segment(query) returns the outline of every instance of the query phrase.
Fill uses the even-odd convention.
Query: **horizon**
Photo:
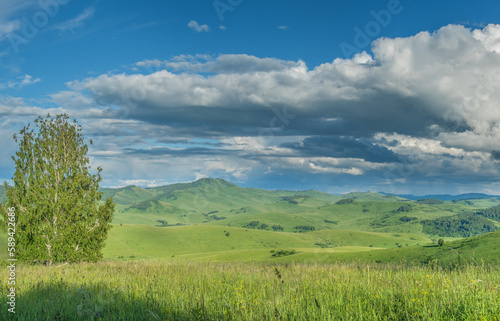
[[[180,2],[149,1],[146,6],[130,0],[83,3],[58,0],[5,0],[0,5],[0,136],[0,180],[10,182],[15,168],[11,157],[18,148],[10,137],[38,116],[66,113],[82,125],[85,139],[95,141],[89,148],[92,169],[103,167],[101,186],[155,186],[194,181],[204,177],[219,177],[240,186],[276,190],[316,190],[332,194],[366,191],[415,195],[483,193],[500,196],[500,21],[500,3],[490,0],[475,2],[443,0],[437,3],[406,0],[311,3],[300,1],[257,1],[210,2],[191,0]]]
[[[222,180],[228,183],[233,184],[240,187],[247,188],[252,188],[265,190],[270,191],[279,191],[277,190],[296,192],[311,191],[311,190],[329,194],[334,195],[340,196],[349,194],[354,193],[376,193],[388,195],[402,196],[404,195],[417,197],[424,196],[440,195],[445,196],[458,196],[470,194],[481,194],[496,197],[500,197],[500,195],[480,193],[470,192],[466,193],[454,194],[445,194],[447,193],[439,194],[396,194],[388,193],[381,191],[367,191],[365,190],[349,191],[341,193],[330,193],[319,190],[313,189],[294,190],[280,189],[269,189],[252,186],[244,186],[237,183],[231,182],[222,178],[214,177],[207,177],[203,178],[200,178],[194,181],[171,183],[163,185],[149,186],[132,185],[128,185],[112,187],[102,187],[100,188],[113,189],[120,189],[128,187],[138,187],[146,189],[152,189],[164,186],[179,184],[188,184],[196,182],[202,180]]]

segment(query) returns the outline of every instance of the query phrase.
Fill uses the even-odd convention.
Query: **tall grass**
[[[45,267],[41,266],[17,266],[16,316],[19,320],[377,320],[500,320],[500,271],[497,267],[479,266],[470,266],[454,269],[449,269],[404,265],[385,265],[347,264],[311,265],[299,264],[277,265],[234,263],[168,263],[160,261],[133,261],[121,262],[110,261],[99,263]],[[2,288],[2,296],[6,299],[7,292],[6,277],[8,269],[4,268],[1,272],[5,284]],[[10,317],[6,305],[2,305],[0,319],[7,321]]]

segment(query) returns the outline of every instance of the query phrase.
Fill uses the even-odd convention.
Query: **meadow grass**
[[[368,265],[361,263],[312,264],[202,263],[183,262],[172,263],[159,260],[109,261],[46,267],[21,265],[17,267],[16,306],[16,320],[23,320],[384,320],[498,320],[500,316],[500,268],[491,266],[465,266],[448,269],[436,266],[389,264]],[[2,267],[2,297],[7,295],[6,277],[7,269]],[[4,304],[0,312],[0,319],[7,320],[11,318]]]

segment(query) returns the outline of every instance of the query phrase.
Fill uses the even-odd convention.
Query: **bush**
[[[253,229],[257,228],[260,222],[258,221],[253,221],[251,222],[244,226],[244,227],[249,228],[255,228]]]
[[[423,220],[422,223],[423,227],[422,232],[432,235],[436,235],[448,237],[469,237],[494,231],[498,229],[494,224],[483,216],[472,214],[461,214],[459,215],[454,215],[450,217],[444,217],[431,220]]]
[[[413,210],[411,209],[413,209],[411,204],[405,204],[401,206],[395,211],[398,212],[409,212]]]
[[[294,229],[299,230],[310,231],[314,231],[315,229],[315,227],[314,226],[298,225],[299,226],[295,226]]]
[[[258,228],[258,229],[265,230],[268,226],[268,224],[264,223],[262,223]]]
[[[403,222],[408,222],[413,221],[418,219],[419,218],[415,217],[402,216],[399,220]]]
[[[338,201],[334,204],[337,205],[354,204],[355,200],[353,199],[342,199]]]
[[[292,255],[297,253],[297,251],[295,250],[280,250],[276,252],[271,256],[275,257],[279,257]]]
[[[444,202],[438,199],[420,199],[416,202],[419,204],[434,205],[436,205],[443,204]]]

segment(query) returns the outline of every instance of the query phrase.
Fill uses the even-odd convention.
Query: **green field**
[[[170,257],[174,255],[176,260],[187,254],[191,257],[202,257],[210,253],[211,257],[216,257],[218,252],[234,252],[234,260],[241,256],[238,252],[252,250],[259,250],[255,253],[265,253],[270,259],[272,250],[299,248],[301,252],[316,253],[325,252],[323,253],[343,252],[345,247],[355,247],[363,251],[384,248],[397,247],[396,243],[412,245],[428,243],[429,239],[413,234],[393,234],[342,230],[338,231],[327,230],[304,233],[276,232],[210,225],[205,225],[170,227],[158,227],[139,225],[119,225],[112,228],[104,251],[105,258],[147,258]],[[261,255],[254,258],[245,254],[245,260],[263,260]]]
[[[151,188],[129,187],[103,190],[105,197],[112,197],[117,204],[113,224],[103,249],[103,262],[50,266],[17,265],[17,320],[494,320],[500,319],[500,246],[500,211],[498,198],[441,202],[436,200],[413,201],[377,193],[352,193],[340,196],[313,191],[269,191],[240,187],[222,180],[203,179],[196,182]],[[0,248],[7,249],[6,236],[0,233]],[[8,270],[2,267],[1,278],[7,280]],[[7,309],[2,309],[0,319],[8,319]],[[6,253],[3,249],[0,256],[5,266]],[[444,239],[443,247],[437,245],[437,239]],[[9,288],[4,285],[2,295],[7,295]]]
[[[49,267],[39,266],[21,266],[17,268],[18,278],[23,281],[16,289],[16,320],[300,320],[497,320],[500,316],[500,298],[499,294],[500,272],[497,268],[470,266],[450,270],[437,268],[406,265],[370,265],[358,263],[344,264],[290,264],[282,265],[247,263],[172,263],[161,261],[137,261],[66,265]],[[5,306],[0,311],[0,318],[5,321],[12,318]],[[5,285],[0,293],[5,297],[8,293]],[[2,277],[7,275],[3,268]]]

